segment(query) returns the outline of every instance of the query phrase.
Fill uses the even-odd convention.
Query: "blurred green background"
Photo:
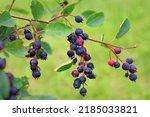
[[[122,53],[121,58],[125,59],[128,57],[134,58],[134,63],[138,69],[138,79],[136,83],[131,82],[131,81],[123,76],[125,72],[121,69],[114,69],[108,66],[107,62],[109,58],[107,49],[102,47],[97,43],[90,42],[86,42],[86,46],[88,50],[92,57],[95,67],[94,71],[97,76],[96,80],[88,80],[87,82],[88,86],[86,86],[88,92],[85,97],[80,96],[79,90],[74,90],[72,84],[74,80],[70,73],[76,66],[64,72],[60,73],[54,72],[54,69],[63,63],[69,60],[65,52],[69,49],[69,45],[65,37],[59,38],[54,38],[46,36],[42,39],[48,42],[51,46],[53,50],[53,54],[48,56],[48,60],[44,61],[40,61],[39,67],[40,65],[42,75],[39,80],[34,80],[31,75],[31,72],[29,66],[29,59],[23,58],[16,58],[12,55],[7,61],[7,67],[6,71],[10,71],[16,76],[22,76],[27,75],[30,79],[30,85],[28,90],[30,94],[35,95],[46,95],[55,97],[57,99],[89,99],[95,99],[93,100],[104,99],[150,99],[150,53],[149,49],[150,41],[149,42],[150,35],[149,31],[150,27],[150,17],[149,13],[150,9],[150,0],[87,0],[83,0],[75,9],[72,14],[77,15],[81,15],[82,12],[86,10],[94,10],[98,12],[102,11],[105,15],[105,22],[102,27],[94,28],[90,28],[84,25],[80,24],[76,24],[77,27],[82,27],[84,31],[88,33],[92,38],[100,38],[101,34],[105,34],[105,41],[108,42],[115,36],[122,21],[124,20],[127,16],[131,24],[131,29],[124,37],[119,40],[113,41],[113,44],[120,45],[124,47],[132,46],[136,44],[139,48],[129,50],[129,53]],[[30,8],[31,0],[16,0],[16,3],[14,4],[14,8],[24,8],[28,13],[23,13],[21,14],[13,11],[10,13],[17,15],[25,17],[32,17]],[[48,9],[51,11],[58,6],[55,0],[40,0],[45,2]],[[11,0],[0,0],[0,11],[3,11],[9,5]],[[70,3],[72,3],[76,0],[69,0]],[[50,13],[46,17],[51,17]],[[74,19],[70,21],[74,23]],[[22,22],[20,23],[24,24],[27,22]]]

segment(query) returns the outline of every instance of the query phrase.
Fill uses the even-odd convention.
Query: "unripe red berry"
[[[121,52],[121,48],[115,48],[114,51],[116,54],[120,54]]]
[[[108,65],[113,66],[114,66],[115,62],[113,59],[111,59],[108,61]]]
[[[79,72],[77,70],[73,70],[72,73],[73,78],[74,77],[78,77],[79,76]]]

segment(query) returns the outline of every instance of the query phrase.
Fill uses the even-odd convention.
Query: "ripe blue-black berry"
[[[87,77],[91,79],[95,79],[96,77],[94,73],[90,73],[92,74],[87,74]]]
[[[9,39],[12,41],[16,40],[16,35],[12,34],[9,36]]]
[[[33,63],[30,67],[31,70],[34,71],[38,69],[38,66],[34,64]]]
[[[83,48],[77,48],[76,53],[76,54],[80,56],[84,54],[86,50]]]
[[[77,60],[77,58],[74,58],[73,60],[73,64],[76,64]]]
[[[133,63],[133,59],[131,58],[127,58],[126,61],[127,63],[132,64]]]
[[[76,50],[77,49],[77,45],[75,44],[71,44],[71,48],[72,50]]]
[[[10,95],[13,96],[14,96],[18,95],[18,91],[19,91],[15,86],[11,86],[13,87],[10,87]]]
[[[75,35],[71,34],[68,36],[68,41],[72,43],[76,42],[77,38]]]
[[[83,96],[85,96],[87,92],[87,91],[84,87],[80,89],[80,94]]]
[[[47,60],[47,53],[43,51],[40,53],[40,58],[45,60],[46,58]]]
[[[34,58],[30,60],[30,65],[36,65],[37,67],[38,63],[38,60]]]
[[[119,62],[115,62],[114,65],[115,68],[119,68],[120,67],[120,63]]]
[[[36,49],[30,48],[28,51],[30,57],[34,57],[36,53],[35,50]]]
[[[94,64],[90,62],[87,64],[87,68],[88,67],[92,69],[94,68]]]
[[[2,58],[0,58],[0,69],[4,69],[6,66],[6,60]]]
[[[120,54],[121,52],[121,48],[115,48],[114,51],[116,54]]]
[[[134,65],[130,65],[129,71],[131,72],[129,73],[135,73],[137,69]]]
[[[83,30],[79,28],[78,27],[75,31],[75,33],[78,37],[79,36],[83,33]]]
[[[81,23],[83,20],[81,16],[75,16],[75,20],[77,23]]]
[[[0,40],[0,49],[1,51],[4,47],[4,45],[3,41]]]
[[[84,54],[84,59],[85,61],[89,61],[91,58],[92,57],[88,54],[86,54],[85,56]]]
[[[85,83],[86,81],[86,80],[85,76],[81,76],[79,79],[81,83]]]
[[[82,46],[84,44],[84,40],[82,38],[78,38],[76,41],[76,43],[78,46]]]
[[[30,30],[25,29],[24,32],[24,34],[31,33]]]
[[[32,76],[35,78],[39,78],[41,75],[40,71],[38,70],[34,70],[36,71],[32,71]]]
[[[78,70],[79,73],[83,72],[84,68],[83,66],[78,66],[77,70]]]
[[[88,67],[84,70],[85,75],[86,74],[87,75],[92,73],[92,69]]]
[[[68,50],[70,51],[67,51],[67,55],[70,57],[73,57],[74,56],[74,52],[72,50]]]
[[[73,85],[75,89],[79,89],[81,85],[81,83],[79,79],[77,79],[79,78],[75,79]]]
[[[108,62],[108,63],[110,66],[114,66],[115,61],[112,59],[111,58]]]
[[[88,38],[88,34],[84,33],[80,36],[85,40],[89,39]]]
[[[27,40],[31,40],[33,38],[31,33],[27,33],[26,32],[25,37]]]
[[[73,78],[74,77],[78,77],[79,76],[79,72],[77,70],[73,70],[72,73]]]
[[[128,70],[130,66],[129,63],[126,62],[122,64],[122,69],[124,70]]]
[[[41,47],[41,43],[38,41],[34,41],[36,42],[32,42],[34,43],[32,44],[34,49],[40,49]]]
[[[14,77],[12,73],[8,72],[6,72],[7,77],[9,80],[10,86],[14,85],[13,84]]]
[[[137,75],[133,73],[132,72],[129,76],[129,79],[132,81],[136,81],[137,77]]]

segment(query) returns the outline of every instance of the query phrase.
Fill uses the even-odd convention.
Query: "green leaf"
[[[6,75],[3,71],[0,70],[0,97],[6,98],[9,94],[10,86],[9,81]]]
[[[44,8],[42,4],[37,0],[32,0],[31,4],[31,8],[32,14],[35,20],[36,19],[40,19],[44,14]]]
[[[82,14],[86,19],[91,15],[97,12],[95,11],[91,10],[87,10],[82,13]]]
[[[14,27],[15,23],[13,19],[11,17],[9,13],[10,12],[4,11],[0,16],[0,26],[13,27]]]
[[[72,5],[69,5],[63,9],[62,14],[67,15],[71,14],[75,7],[75,4],[70,4]]]
[[[10,33],[12,32],[13,28],[2,26],[0,28],[0,40],[4,40],[5,38],[9,37]]]
[[[57,68],[54,70],[57,72],[61,72],[66,70],[72,67],[73,63],[72,64],[72,60],[70,61],[65,63],[61,65]]]
[[[57,99],[51,96],[41,96],[35,95],[37,96],[29,96],[31,95],[23,97],[20,99],[25,100],[55,100]]]
[[[130,23],[128,19],[126,18],[122,23],[120,26],[119,30],[116,36],[116,40],[117,39],[121,38],[124,34],[128,32],[130,28]]]
[[[10,44],[6,46],[6,50],[10,53],[17,57],[25,57],[25,56],[27,52],[25,48],[23,46],[23,42],[20,40],[16,40],[14,41],[10,42],[12,43],[8,43]]]
[[[48,54],[52,54],[52,49],[50,45],[46,42],[41,41],[41,44],[45,52],[46,51]]]
[[[95,13],[89,16],[89,18],[87,20],[86,24],[91,27],[95,27],[100,26],[104,23],[104,14],[101,12],[97,13]]]
[[[57,36],[55,37],[62,36],[66,36],[72,32],[73,32],[73,29],[67,25],[64,24],[59,22],[54,22],[56,23],[51,23],[48,25],[46,33],[50,36]]]

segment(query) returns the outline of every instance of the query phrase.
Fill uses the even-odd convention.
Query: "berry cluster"
[[[37,59],[38,57],[43,60],[46,60],[47,58],[47,53],[44,51],[43,50],[41,47],[41,42],[36,40],[32,43],[32,47],[30,49],[29,47],[28,54],[27,53],[26,57],[30,57],[34,58],[30,60],[30,68],[32,71],[32,76],[36,79],[40,77],[41,75],[38,64],[38,60]],[[24,30],[24,33],[27,40],[31,40],[32,39],[32,35],[30,31],[28,30]]]
[[[128,71],[125,73],[125,77],[130,77],[128,78],[132,81],[136,81],[137,77],[138,76],[134,73],[137,71],[137,67],[136,69],[135,65],[131,64],[133,63],[133,59],[132,58],[128,58],[127,57],[126,62],[123,62],[122,67],[123,70]],[[113,59],[110,59],[108,62],[109,65],[115,68],[119,68],[120,66],[120,64],[117,59],[116,63]],[[122,52],[121,48],[116,47],[115,49],[114,47],[113,53],[116,55],[121,53]]]
[[[88,34],[84,33],[83,34],[83,30],[79,28],[78,28],[74,31],[76,32],[71,33],[68,37],[68,41],[70,42],[70,49],[71,50],[67,51],[67,55],[72,59],[74,64],[77,62],[77,57],[76,59],[75,55],[79,56],[80,60],[80,61],[78,65],[77,69],[72,71],[72,76],[76,78],[75,79],[73,83],[73,86],[75,89],[79,89],[81,86],[82,84],[82,88],[80,90],[80,94],[83,96],[85,96],[87,92],[86,88],[84,87],[86,82],[87,78],[91,79],[95,79],[95,75],[92,71],[94,68],[94,64],[92,62],[88,62],[91,60],[91,56],[90,55],[87,51],[87,50],[84,46],[84,41],[88,39]],[[74,19],[78,22],[82,22],[82,20],[78,17],[77,17]]]

